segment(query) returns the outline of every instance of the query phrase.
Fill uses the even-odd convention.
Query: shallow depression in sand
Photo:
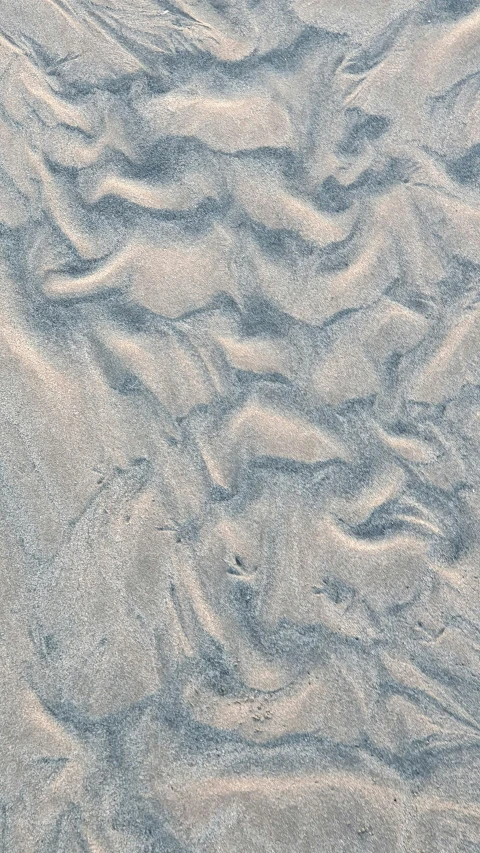
[[[476,0],[3,0],[0,11],[0,853],[474,853],[480,851],[480,5]]]

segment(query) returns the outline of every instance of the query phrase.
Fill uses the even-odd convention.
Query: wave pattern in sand
[[[0,853],[397,853],[473,853],[480,850],[480,118],[480,8],[476,0],[4,0],[0,9],[0,312],[1,388]]]

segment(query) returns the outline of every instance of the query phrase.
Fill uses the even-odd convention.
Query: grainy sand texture
[[[0,0],[0,853],[480,853],[480,0]]]

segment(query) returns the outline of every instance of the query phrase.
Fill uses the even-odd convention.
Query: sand
[[[0,853],[474,853],[480,851],[480,3],[476,0],[2,0],[0,7]]]

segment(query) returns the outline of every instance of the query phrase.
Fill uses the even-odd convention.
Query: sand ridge
[[[146,0],[4,0],[0,10],[0,566],[0,853],[355,853],[473,853],[480,850],[480,578],[479,137],[480,9],[476,0]]]

